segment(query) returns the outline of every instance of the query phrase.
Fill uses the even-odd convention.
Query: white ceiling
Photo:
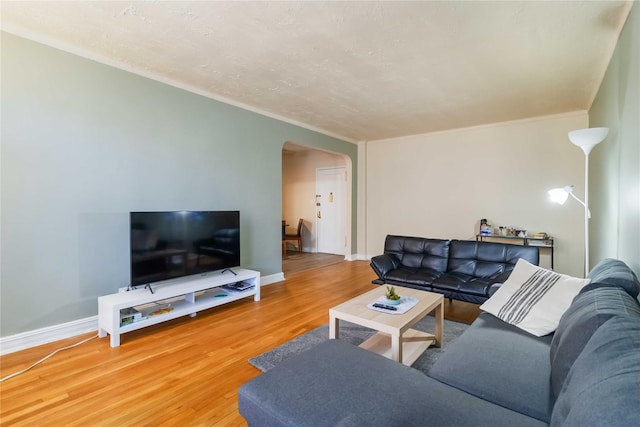
[[[306,2],[170,1],[122,2],[23,2],[1,1],[3,30],[235,105],[352,141],[382,139],[587,109],[593,101],[633,1],[482,1],[366,2],[360,1]]]

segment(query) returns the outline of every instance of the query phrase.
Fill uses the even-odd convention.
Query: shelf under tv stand
[[[255,301],[260,301],[260,272],[239,268],[234,268],[235,275],[227,270],[210,272],[204,275],[178,279],[165,283],[153,284],[153,293],[148,289],[139,289],[102,296],[98,298],[98,306],[99,335],[101,339],[110,334],[110,347],[116,347],[120,345],[120,335],[129,332],[183,316],[195,316],[197,312],[248,297],[253,296]],[[144,319],[121,325],[121,311],[132,307],[148,316]],[[254,286],[250,289],[243,291],[229,291],[220,287],[231,284],[244,281]],[[160,314],[148,315],[149,313],[163,309],[167,311]]]

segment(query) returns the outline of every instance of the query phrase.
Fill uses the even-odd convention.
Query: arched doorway
[[[296,268],[284,268],[288,265],[292,266],[297,259],[305,258],[305,269],[314,264],[314,259],[321,263],[331,263],[344,260],[346,255],[350,253],[351,217],[351,161],[347,156],[291,142],[283,143],[282,156],[282,218],[288,224],[287,233],[294,233],[299,219],[303,218],[302,239],[302,254],[299,254],[293,244],[287,246],[286,257],[283,253],[283,272],[296,271]],[[343,191],[328,191],[326,195],[318,194],[318,177],[330,175],[332,170],[344,170],[345,181]],[[343,229],[323,224],[324,204],[330,209],[340,205],[337,219],[344,225]],[[330,253],[318,252],[319,248],[326,251],[328,246],[321,243],[330,241],[344,241],[342,250],[329,249]],[[336,224],[336,218],[334,214],[331,221]],[[341,235],[330,235],[335,232]],[[341,201],[335,198],[342,197]],[[329,210],[326,214],[331,216]]]

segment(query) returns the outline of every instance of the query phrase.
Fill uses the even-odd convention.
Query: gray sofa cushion
[[[563,384],[571,367],[597,329],[612,317],[616,316],[629,317],[635,317],[640,323],[640,305],[621,288],[615,287],[596,288],[578,295],[574,298],[573,303],[561,319],[552,340],[550,352],[551,367],[551,383],[553,394],[556,398],[560,394]]]
[[[434,365],[429,372],[429,376],[478,397],[546,422],[550,419],[551,409],[550,372],[549,352],[551,336],[536,337],[514,326],[508,324],[487,313],[482,313],[470,327],[462,335],[448,347],[445,353]]]
[[[602,325],[593,335],[570,369],[554,408],[551,420],[551,426],[640,426],[640,320],[622,317],[613,317]]]
[[[238,394],[239,411],[251,426],[314,426],[378,426],[383,427],[404,426],[512,426],[546,426],[542,422],[475,397],[430,378],[416,370],[339,340],[330,340],[286,361],[242,386]]]
[[[591,280],[591,284],[583,288],[582,292],[586,292],[594,288],[608,286],[619,287],[624,289],[632,297],[637,298],[640,292],[640,283],[638,279],[631,269],[622,261],[615,259],[608,258],[601,261],[589,272],[588,276]]]

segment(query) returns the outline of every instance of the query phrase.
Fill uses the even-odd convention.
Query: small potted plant
[[[401,300],[401,298],[396,292],[393,286],[387,286],[387,291],[385,296],[387,301],[386,302],[391,305],[396,305],[400,304]]]

